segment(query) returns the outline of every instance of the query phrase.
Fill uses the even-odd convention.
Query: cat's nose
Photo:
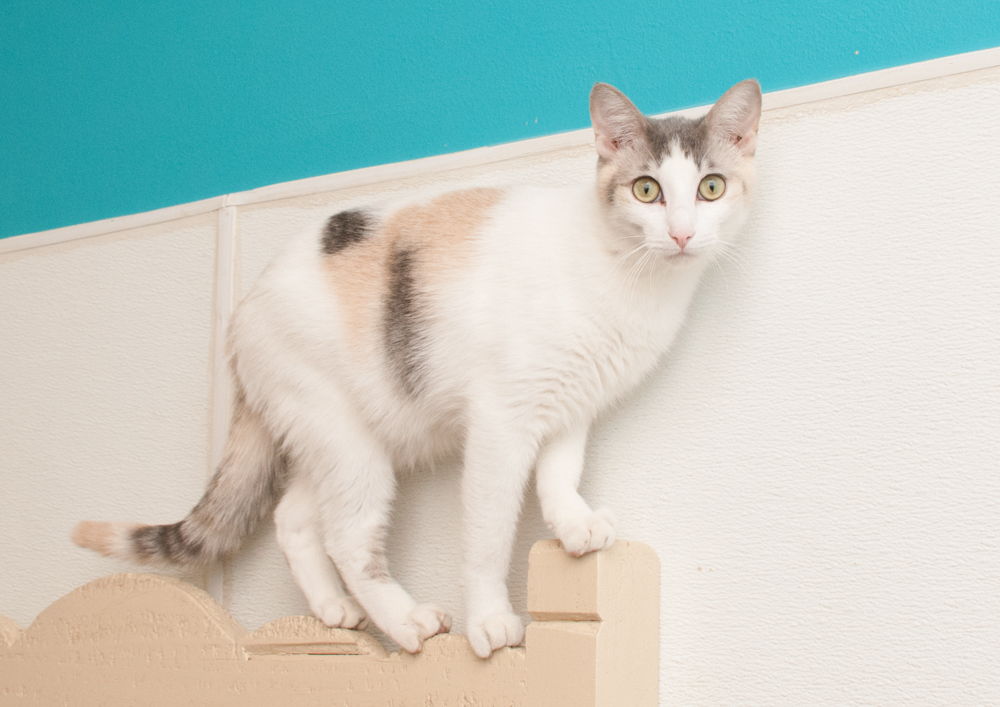
[[[677,229],[670,232],[670,237],[677,243],[681,250],[684,250],[686,244],[694,235],[693,231],[684,229]]]

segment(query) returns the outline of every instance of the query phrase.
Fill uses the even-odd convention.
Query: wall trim
[[[396,163],[368,167],[277,184],[141,213],[0,239],[0,254],[68,242],[176,220],[229,207],[251,205],[437,172],[497,163],[592,144],[593,138],[591,128]],[[883,89],[1000,66],[1000,47],[935,59],[764,94],[763,109],[767,111]],[[660,115],[697,116],[707,111],[708,106],[697,106]]]
[[[163,208],[151,211],[96,221],[0,239],[0,254],[52,245],[119,232],[141,227],[163,223],[212,212],[223,206],[225,197],[220,196],[207,199]]]
[[[216,242],[215,287],[213,310],[213,331],[210,439],[209,480],[223,460],[225,444],[228,437],[231,415],[232,383],[228,365],[227,340],[230,320],[237,304],[238,294],[237,274],[238,232],[238,209],[234,206],[224,206],[219,209]],[[224,595],[226,564],[218,561],[205,569],[205,590],[219,605],[225,605]]]

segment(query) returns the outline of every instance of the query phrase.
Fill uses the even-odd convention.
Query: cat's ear
[[[609,84],[596,83],[590,93],[590,112],[596,139],[596,148],[601,158],[610,159],[617,152],[639,142],[645,141],[648,122],[642,114],[623,93]]]
[[[746,157],[753,157],[756,147],[758,126],[761,110],[761,91],[758,82],[753,79],[747,79],[731,87],[716,103],[704,119],[709,132],[724,140],[736,145]]]

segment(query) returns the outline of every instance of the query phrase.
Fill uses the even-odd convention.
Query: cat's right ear
[[[611,159],[619,150],[624,149],[635,143],[645,141],[648,123],[645,117],[623,93],[609,84],[596,83],[590,93],[590,112],[596,140],[596,148],[600,156],[605,159]]]

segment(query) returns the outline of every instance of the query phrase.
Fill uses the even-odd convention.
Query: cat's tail
[[[286,475],[286,461],[277,444],[264,425],[260,415],[248,406],[241,389],[237,396],[232,423],[223,459],[202,498],[184,520],[170,525],[145,525],[84,521],[75,526],[72,538],[77,545],[94,550],[104,555],[143,563],[189,565],[204,565],[233,554],[265,516],[270,513],[282,494]]]

